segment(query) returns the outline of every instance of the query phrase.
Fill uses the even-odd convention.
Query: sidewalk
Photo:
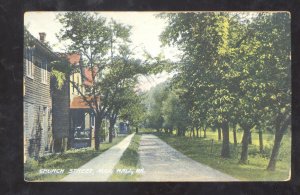
[[[107,180],[112,173],[115,166],[119,161],[123,153],[129,145],[131,140],[134,135],[134,133],[129,135],[126,138],[116,145],[112,147],[103,153],[91,160],[82,166],[75,170],[70,174],[63,178],[61,181],[71,182],[75,182],[79,181],[83,182],[98,181],[107,181]]]

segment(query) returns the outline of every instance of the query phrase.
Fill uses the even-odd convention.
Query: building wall
[[[70,103],[69,82],[70,81],[66,80],[60,90],[59,87],[58,89],[57,83],[55,78],[52,78],[51,81],[52,106],[52,120],[53,134],[53,138],[54,142],[58,142],[61,143],[63,138],[67,139],[69,135],[70,127],[70,111],[69,107]],[[60,150],[60,149],[56,147],[54,151]],[[62,150],[66,147],[62,146]],[[54,145],[60,145],[55,143],[54,143]]]
[[[51,118],[52,104],[50,92],[50,73],[51,72],[47,71],[47,84],[41,83],[41,68],[36,65],[35,61],[33,61],[34,66],[33,71],[33,78],[29,78],[26,74],[26,63],[27,59],[24,58],[23,64],[24,70],[24,77],[23,75],[24,83],[24,120],[24,160],[28,159],[29,153],[33,157],[44,155],[49,149],[50,140],[50,136],[52,131],[52,123]],[[47,119],[46,124],[47,128],[42,127],[39,132],[39,126],[42,122],[44,116]],[[33,124],[31,129],[29,129],[30,125],[29,122],[32,122]],[[44,108],[47,108],[45,113]]]

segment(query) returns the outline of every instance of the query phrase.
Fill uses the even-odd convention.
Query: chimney
[[[40,38],[40,42],[45,43],[45,41],[46,33],[44,32],[40,32],[39,34]]]

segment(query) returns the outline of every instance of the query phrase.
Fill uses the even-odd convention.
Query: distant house
[[[120,122],[119,125],[119,133],[122,134],[127,134],[129,129],[128,128],[128,124],[125,122]]]

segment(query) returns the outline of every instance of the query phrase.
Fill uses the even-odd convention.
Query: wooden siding
[[[53,122],[52,120],[53,128],[53,135],[55,139],[67,138],[69,136],[70,126],[70,111],[69,107],[70,103],[69,81],[65,81],[61,89],[56,88],[56,79],[52,78],[51,82],[52,102],[52,112]]]
[[[28,157],[33,144],[35,148],[37,147],[39,148],[35,150],[40,152],[31,154],[32,158],[33,157],[41,156],[45,154],[45,149],[50,149],[51,136],[52,128],[52,121],[51,116],[52,108],[52,104],[50,92],[50,73],[51,72],[47,71],[47,84],[43,84],[41,81],[41,70],[39,66],[34,65],[33,75],[33,79],[26,76],[26,71],[24,71],[23,77],[24,81],[23,81],[25,86],[24,89],[24,115],[24,159],[25,161]],[[37,133],[39,119],[42,124],[43,114],[43,107],[47,107],[47,115],[48,115],[47,119],[48,129],[42,129],[41,134]],[[28,103],[34,105],[34,109],[33,114],[29,116],[28,111]],[[30,117],[33,117],[34,124],[32,129],[28,129],[28,121]],[[23,70],[26,70],[26,59],[24,57],[23,66]],[[48,136],[47,143],[45,143],[45,136]]]

